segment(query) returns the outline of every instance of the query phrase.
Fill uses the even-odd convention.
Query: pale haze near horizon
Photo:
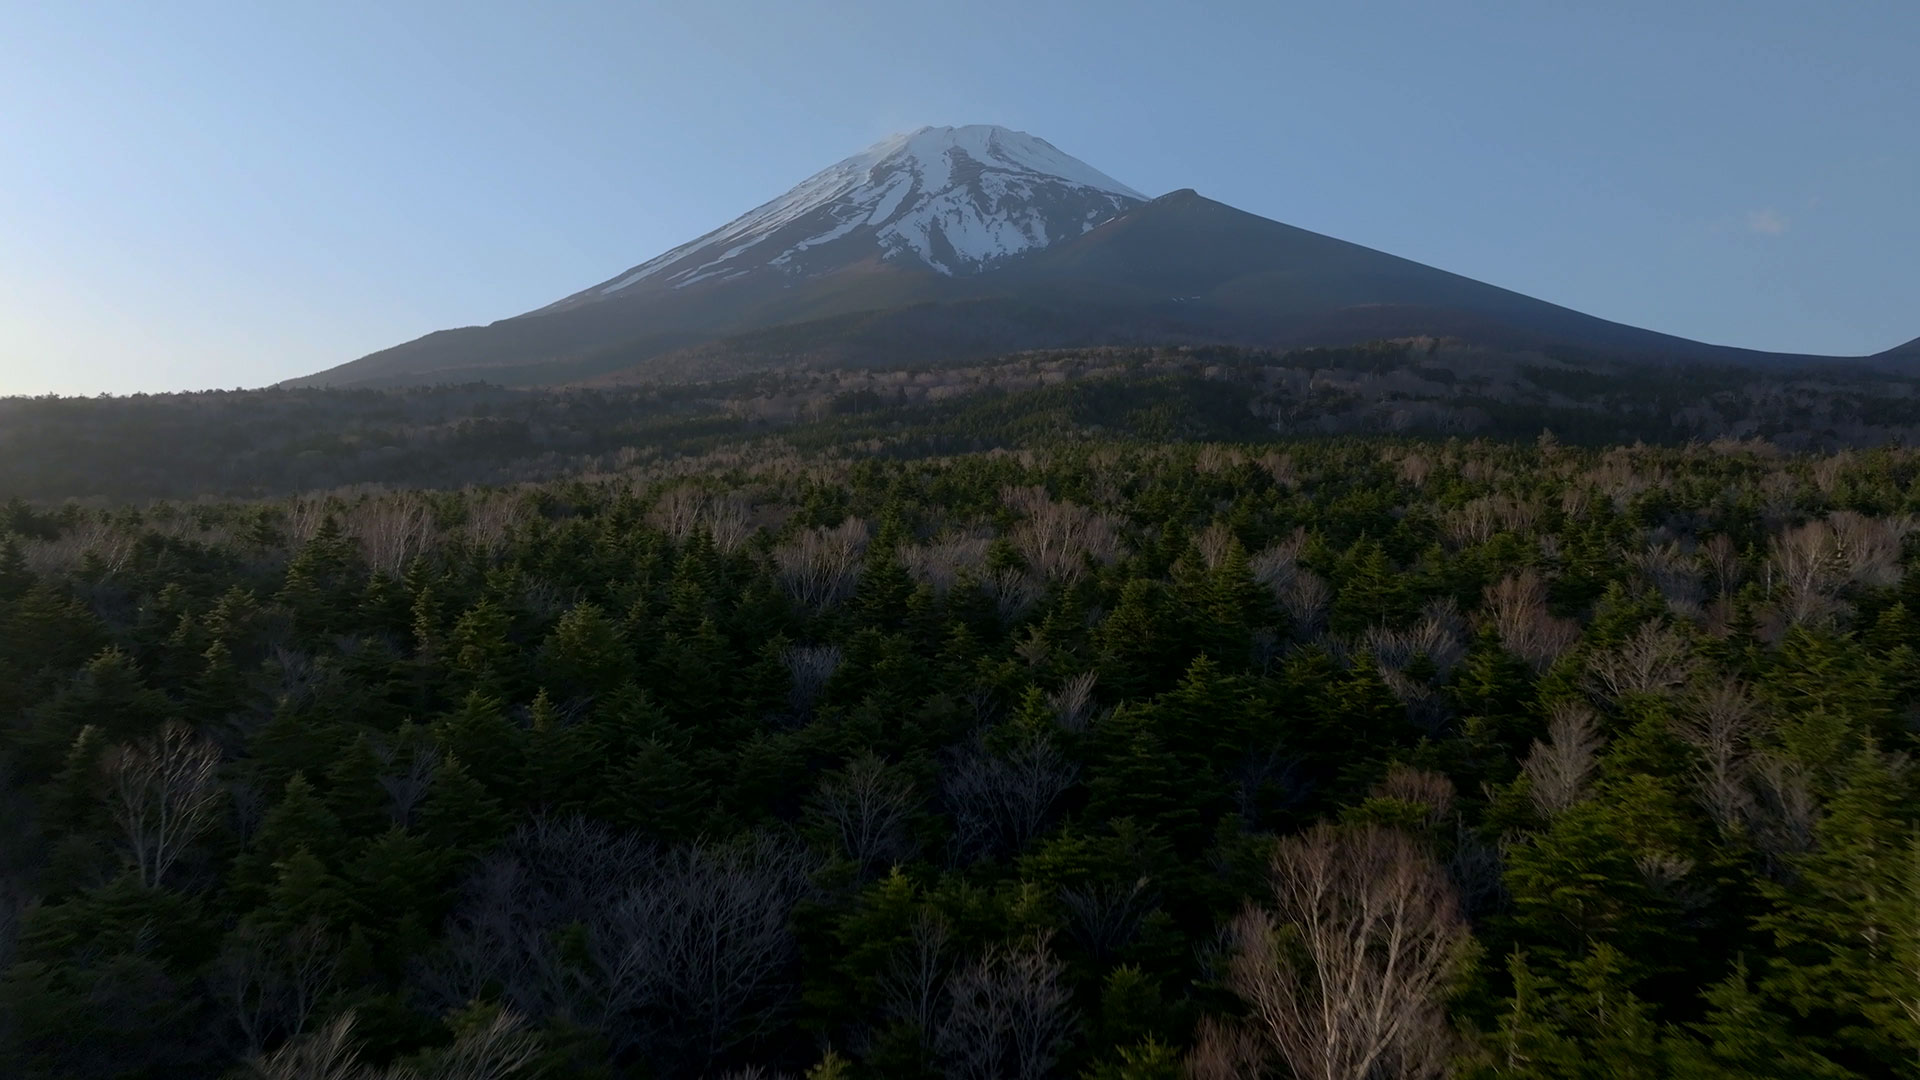
[[[836,4],[32,4],[5,0],[0,48],[0,393],[117,393],[262,385],[316,371],[440,328],[489,322],[544,305],[715,227],[887,134],[928,124],[994,123],[1030,132],[1149,195],[1189,187],[1234,206],[1616,320],[1724,345],[1837,355],[1879,352],[1920,335],[1920,128],[1920,6],[1908,0],[1615,3],[1549,13],[1536,3],[1357,2],[1337,5],[1080,3]]]

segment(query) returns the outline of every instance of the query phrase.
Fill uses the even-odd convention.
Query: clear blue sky
[[[331,365],[441,327],[490,321],[552,301],[717,225],[889,132],[930,124],[996,123],[1027,130],[1150,194],[1188,186],[1236,206],[1609,317],[1708,341],[1777,350],[1860,354],[1920,336],[1920,4],[1912,0],[1612,0],[1602,3],[1347,0],[1341,3],[946,2],[456,3],[36,2],[0,0],[0,392],[115,392],[262,384]]]

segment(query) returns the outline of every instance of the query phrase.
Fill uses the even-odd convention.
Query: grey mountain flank
[[[484,326],[439,331],[288,384],[310,386],[382,386],[482,382],[519,386],[709,378],[802,365],[871,366],[970,360],[1027,349],[1122,345],[1226,344],[1280,348],[1345,345],[1386,338],[1430,336],[1485,346],[1686,362],[1774,364],[1815,359],[1716,346],[1612,322],[1387,254],[1240,211],[1185,189],[1152,199],[1027,133],[977,125],[923,129],[884,140],[709,233],[539,309]],[[1876,356],[1846,359],[1903,366],[1920,358],[1920,339]]]

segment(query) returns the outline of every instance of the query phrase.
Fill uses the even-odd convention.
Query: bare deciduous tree
[[[1432,732],[1437,732],[1449,715],[1445,697],[1437,691],[1466,654],[1465,625],[1451,599],[1429,603],[1420,620],[1412,627],[1402,630],[1377,625],[1368,629],[1361,642],[1374,661],[1383,680],[1407,708],[1409,720]],[[1432,668],[1431,674],[1421,679],[1408,671],[1415,661],[1423,658]]]
[[[793,646],[785,650],[782,658],[792,680],[789,692],[789,704],[796,716],[804,717],[814,704],[842,662],[844,652],[836,645],[818,646]]]
[[[1267,1074],[1269,1052],[1265,1041],[1247,1024],[1223,1021],[1214,1017],[1203,1017],[1198,1026],[1194,1044],[1182,1061],[1183,1074],[1190,1080],[1257,1080]]]
[[[794,906],[811,891],[812,860],[802,851],[766,837],[745,848],[697,845],[676,850],[606,913],[594,936],[594,950],[603,970],[613,974],[611,999],[623,1006],[628,1032],[646,1037],[647,1055],[663,1073],[673,1063],[707,1062],[773,1029],[793,988],[789,981],[799,948],[790,924]]]
[[[1827,519],[1785,529],[1770,539],[1769,585],[1781,588],[1783,613],[1791,624],[1822,621],[1847,610],[1837,594],[1848,584],[1883,587],[1899,583],[1902,572],[1900,559],[1903,541],[1916,527],[1911,517],[1875,519],[1846,510],[1832,512]]]
[[[1158,899],[1147,878],[1141,877],[1131,882],[1062,887],[1059,897],[1070,918],[1070,933],[1089,955],[1104,961],[1131,942],[1145,917],[1155,909]]]
[[[390,821],[403,828],[411,827],[415,813],[426,796],[438,764],[438,749],[430,745],[416,745],[408,755],[404,773],[395,769],[398,754],[393,746],[381,742],[375,744],[375,754],[385,770],[376,779],[388,798],[388,810]]]
[[[1097,673],[1089,671],[1080,674],[1066,681],[1061,688],[1048,696],[1049,704],[1053,707],[1057,721],[1064,730],[1071,732],[1083,732],[1093,717],[1095,708],[1092,694],[1097,681]]]
[[[1002,494],[1003,502],[1026,516],[1011,531],[1008,538],[1031,570],[1045,580],[1076,581],[1084,572],[1086,560],[1110,564],[1121,552],[1118,518],[1069,502],[1052,500],[1043,487],[1007,488]]]
[[[849,518],[837,527],[804,529],[790,541],[775,549],[773,556],[779,580],[796,602],[816,611],[825,610],[850,596],[858,582],[868,542],[867,527],[859,518]]]
[[[1279,591],[1298,570],[1297,561],[1308,540],[1305,529],[1297,529],[1286,539],[1271,545],[1251,557],[1249,561],[1250,568],[1256,580],[1274,590],[1277,598]]]
[[[1422,1078],[1443,1076],[1455,1042],[1442,1001],[1466,956],[1470,936],[1444,872],[1405,835],[1378,826],[1346,831],[1325,824],[1278,844],[1271,866],[1272,911],[1250,905],[1231,927],[1235,952],[1227,981],[1250,1008],[1250,1022],[1296,1075],[1313,1080],[1369,1080],[1374,1077]]]
[[[790,924],[795,905],[812,893],[813,860],[803,849],[766,837],[734,845],[693,844],[663,853],[632,837],[580,819],[542,820],[523,828],[468,884],[466,897],[449,922],[446,951],[418,980],[443,1005],[455,1005],[493,989],[522,1014],[553,1017],[599,1031],[622,1059],[644,1059],[661,1076],[686,1075],[777,1025],[793,991],[792,968],[798,949]],[[585,931],[581,948],[567,949],[562,929],[573,926]]]
[[[271,1054],[255,1056],[247,1065],[247,1074],[259,1080],[506,1080],[524,1072],[539,1057],[539,1043],[517,1014],[499,1009],[485,1023],[461,1032],[450,1047],[430,1055],[423,1069],[398,1064],[382,1069],[363,1064],[353,1036],[356,1015],[348,1010],[318,1032],[293,1040]]]
[[[1546,583],[1534,569],[1527,568],[1487,588],[1484,595],[1487,613],[1505,649],[1526,662],[1537,671],[1543,671],[1580,639],[1580,628],[1576,622],[1552,616],[1548,610]]]
[[[879,983],[884,1012],[890,1020],[906,1023],[919,1033],[924,1045],[933,1045],[937,1035],[937,1024],[946,1002],[946,988],[952,965],[950,950],[952,931],[945,919],[934,911],[923,910],[916,915],[909,940],[896,949]]]
[[[1644,623],[1622,646],[1591,656],[1588,665],[1588,687],[1595,692],[1614,701],[1627,694],[1668,695],[1681,689],[1693,674],[1697,664],[1684,639],[1670,628],[1656,622]]]
[[[1040,598],[1044,589],[1032,576],[1012,568],[1002,568],[986,575],[982,580],[982,586],[994,602],[997,612],[1003,621],[1012,622],[1028,612]]]
[[[439,536],[433,508],[420,493],[407,493],[364,499],[341,515],[342,531],[357,542],[369,567],[392,576],[400,575],[414,558],[431,549]]]
[[[1208,570],[1217,570],[1237,541],[1233,531],[1223,522],[1215,521],[1197,535],[1194,540],[1194,546]]]
[[[912,857],[916,849],[906,828],[917,803],[912,781],[870,751],[861,754],[840,771],[828,775],[821,784],[814,801],[812,815],[838,837],[842,848],[863,876]]]
[[[927,545],[902,547],[901,564],[915,580],[931,586],[938,595],[944,596],[965,574],[978,571],[985,566],[991,541],[987,536],[964,535],[945,537]]]
[[[257,927],[245,928],[228,942],[215,964],[211,980],[220,999],[225,1002],[250,1054],[259,1054],[270,1042],[302,1035],[318,1003],[332,985],[338,967],[339,951],[322,924],[310,923],[286,934]]]
[[[738,494],[709,492],[686,486],[674,488],[661,495],[649,514],[649,521],[682,544],[697,533],[705,533],[716,549],[725,554],[736,549],[752,533],[750,505]]]
[[[1548,738],[1546,742],[1536,740],[1521,768],[1528,780],[1530,797],[1541,813],[1550,815],[1570,808],[1585,797],[1588,783],[1598,766],[1597,756],[1605,741],[1597,734],[1595,717],[1591,710],[1579,705],[1562,704],[1554,707],[1548,722]]]
[[[1769,873],[1777,878],[1789,874],[1791,859],[1814,848],[1817,805],[1805,767],[1777,755],[1761,755],[1752,763],[1753,799],[1746,812],[1748,830],[1758,850],[1766,857]]]
[[[1629,557],[1629,561],[1642,578],[1665,598],[1671,611],[1685,618],[1696,619],[1702,615],[1705,597],[1704,586],[1697,556],[1687,551],[1675,540],[1651,545]]]
[[[539,1057],[540,1043],[533,1033],[527,1031],[518,1014],[503,1009],[495,1011],[485,1023],[462,1031],[449,1048],[435,1057],[423,1073],[398,1067],[389,1069],[382,1080],[507,1080],[531,1066]]]
[[[961,858],[977,858],[1018,851],[1049,822],[1055,805],[1076,778],[1077,768],[1045,738],[1025,741],[1005,755],[990,753],[978,740],[952,755],[942,777],[942,793],[954,825],[954,845]]]
[[[1289,616],[1296,632],[1310,635],[1324,629],[1328,610],[1332,599],[1332,589],[1323,578],[1309,570],[1298,569],[1278,591],[1277,599],[1281,607]]]
[[[1374,797],[1394,800],[1427,808],[1427,824],[1434,825],[1444,820],[1452,811],[1457,794],[1453,783],[1445,774],[1415,768],[1402,763],[1395,763],[1389,767],[1387,774],[1374,786],[1371,793]]]
[[[950,981],[948,1011],[937,1030],[935,1044],[943,1060],[946,1075],[957,1080],[1043,1080],[1057,1061],[1075,1022],[1063,964],[1054,957],[1044,937],[1024,945],[993,948],[980,960],[955,974]]]
[[[1696,797],[1725,835],[1738,834],[1749,817],[1752,800],[1748,763],[1751,737],[1759,723],[1760,710],[1742,685],[1736,682],[1719,683],[1692,696],[1677,728],[1679,734],[1699,755],[1694,771]]]
[[[353,1012],[345,1012],[312,1035],[291,1041],[272,1054],[257,1057],[248,1063],[248,1073],[259,1080],[374,1080],[377,1074],[360,1063],[358,1048],[352,1037],[355,1018]]]
[[[1713,574],[1717,593],[1722,596],[1730,596],[1739,585],[1743,566],[1733,538],[1725,534],[1715,534],[1703,543],[1702,552]]]
[[[508,492],[486,493],[468,492],[463,500],[467,515],[459,530],[466,542],[483,554],[496,555],[504,548],[526,514],[522,499]]]
[[[221,754],[216,744],[175,721],[151,737],[110,749],[102,761],[108,779],[110,808],[144,885],[156,887],[184,850],[212,821],[222,791],[216,779]]]

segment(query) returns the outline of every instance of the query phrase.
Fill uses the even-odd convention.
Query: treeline
[[[1357,441],[1178,446],[1104,442],[913,461],[731,456],[523,488],[93,510],[10,505],[0,526],[0,795],[9,821],[0,871],[0,1074],[21,1077],[1195,1077],[1911,1077],[1920,1074],[1920,809],[1911,764],[1920,678],[1919,454],[1782,455],[1762,446],[1583,449],[1539,443]]]
[[[721,453],[920,457],[1113,438],[1206,441],[1391,433],[1411,437],[1532,439],[1544,429],[1577,445],[1759,439],[1791,452],[1920,443],[1912,412],[1920,379],[1835,366],[1792,371],[1636,365],[1592,357],[1500,353],[1423,340],[1276,353],[1221,347],[1094,349],[1024,354],[983,363],[767,373],[696,384],[513,390],[484,386],[338,391],[281,389],[86,399],[0,399],[0,498],[110,502],[207,496],[266,497],[361,486],[436,488],[545,482],[666,460]]]

